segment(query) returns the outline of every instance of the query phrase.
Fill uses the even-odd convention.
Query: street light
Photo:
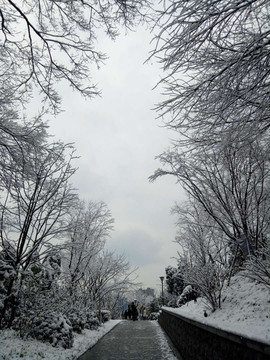
[[[163,286],[164,276],[160,276],[161,283],[162,287],[162,304],[164,307],[164,297]]]

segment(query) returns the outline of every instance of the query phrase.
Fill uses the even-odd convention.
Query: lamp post
[[[163,286],[164,276],[160,276],[161,283],[162,287],[162,294],[161,292],[162,300],[162,304],[164,307],[164,295]]]

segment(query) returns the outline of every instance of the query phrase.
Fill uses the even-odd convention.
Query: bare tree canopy
[[[158,58],[166,73],[160,82],[165,88],[166,99],[157,107],[167,127],[176,131],[176,137],[170,149],[159,156],[163,168],[157,170],[151,179],[167,174],[174,175],[191,196],[197,200],[229,239],[236,242],[243,235],[253,243],[256,249],[264,244],[269,227],[269,222],[267,214],[269,205],[269,193],[267,189],[269,182],[269,127],[270,121],[269,85],[270,75],[269,68],[270,52],[269,1],[261,0],[243,1],[231,1],[227,0],[215,1],[202,0],[180,1],[164,0],[162,9],[158,11],[155,26],[157,30],[155,46],[151,56]]]
[[[25,94],[29,97],[33,86],[37,87],[55,110],[59,107],[60,98],[54,86],[57,82],[64,79],[75,89],[87,96],[92,96],[98,93],[97,88],[90,82],[89,73],[89,65],[94,64],[98,65],[106,56],[96,49],[96,39],[97,33],[103,31],[110,37],[114,39],[117,34],[117,29],[122,26],[131,27],[136,21],[140,21],[143,17],[142,12],[146,1],[130,0],[109,0],[95,1],[86,0],[82,1],[74,0],[40,0],[36,1],[28,0],[21,1],[7,0],[0,3],[0,74],[2,84],[6,84],[1,91],[10,90],[13,98],[17,97],[21,99],[21,95]]]
[[[67,239],[66,248],[64,254],[67,277],[69,282],[70,295],[76,294],[77,289],[76,288],[84,277],[88,268],[92,266],[93,259],[103,250],[106,241],[110,235],[113,228],[114,220],[106,204],[102,202],[98,203],[90,202],[86,205],[85,202],[78,200],[75,207],[70,210],[70,222],[67,234]]]
[[[179,155],[176,151],[168,152],[159,157],[165,168],[157,170],[151,179],[153,180],[160,176],[168,174],[176,176],[178,180],[192,197],[196,199],[228,238],[235,242],[243,234],[249,239],[256,249],[263,244],[265,237],[269,230],[269,173],[268,148],[262,147],[257,143],[256,145],[243,148],[239,145],[228,144],[219,152],[210,154],[203,151],[195,157],[194,154]]]
[[[67,222],[65,218],[76,197],[75,193],[69,184],[69,180],[76,170],[70,165],[74,158],[74,149],[69,145],[64,145],[61,143],[56,143],[49,146],[47,146],[47,150],[33,147],[32,149],[29,147],[22,150],[28,155],[23,156],[22,168],[21,171],[14,171],[14,167],[7,171],[7,168],[2,176],[2,183],[4,187],[4,202],[0,205],[1,213],[1,227],[0,231],[1,247],[6,249],[8,244],[10,248],[16,249],[16,257],[7,250],[14,264],[27,268],[33,259],[34,256],[38,254],[40,258],[50,250],[51,240],[56,238],[65,232],[68,226]]]
[[[270,53],[269,1],[265,0],[238,1],[224,0],[219,1],[199,0],[185,0],[181,1],[163,0],[163,10],[159,11],[156,21],[157,32],[155,45],[152,55],[158,58],[165,71],[165,75],[161,81],[165,89],[164,94],[167,98],[158,106],[161,116],[165,117],[167,126],[176,130],[185,136],[184,145],[201,143],[211,145],[222,142],[224,134],[235,132],[235,139],[250,140],[261,136],[269,127],[270,105],[269,107]]]

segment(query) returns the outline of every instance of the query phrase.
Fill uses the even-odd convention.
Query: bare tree
[[[72,146],[57,143],[50,146],[48,145],[46,150],[30,146],[24,149],[25,153],[24,160],[28,159],[22,165],[23,171],[6,171],[3,177],[5,200],[1,205],[1,223],[0,234],[1,246],[14,270],[15,274],[9,283],[8,290],[1,316],[2,321],[8,307],[11,306],[11,313],[8,324],[12,323],[15,313],[16,304],[15,299],[10,296],[17,285],[17,298],[22,285],[24,274],[33,263],[40,261],[54,251],[56,245],[51,241],[59,239],[67,229],[68,224],[66,217],[70,208],[77,196],[68,183],[75,170],[70,164],[75,155]]]
[[[79,287],[89,268],[93,267],[93,263],[98,255],[103,249],[106,241],[113,229],[113,224],[114,220],[105,203],[102,202],[98,203],[90,202],[86,205],[83,201],[78,201],[77,205],[74,209],[70,211],[70,225],[67,233],[68,239],[64,253],[64,264],[65,282],[69,290],[69,296],[74,296],[73,302],[76,302],[76,296],[80,296]]]
[[[98,33],[104,32],[113,39],[117,36],[117,29],[122,26],[130,27],[135,23],[143,18],[142,10],[147,1],[133,0],[129,1],[121,0],[83,1],[69,0],[40,0],[36,1],[28,0],[19,3],[13,0],[8,0],[0,3],[0,32],[1,38],[0,73],[2,84],[6,84],[7,88],[13,97],[21,100],[26,101],[32,91],[33,86],[39,89],[46,100],[48,100],[55,111],[59,108],[60,99],[55,86],[58,81],[65,80],[69,83],[71,87],[86,96],[92,96],[98,94],[96,86],[90,83],[89,68],[91,64],[98,65],[107,57],[97,49],[95,42]]]
[[[196,265],[186,270],[184,277],[184,281],[188,284],[192,285],[198,292],[206,301],[206,303],[210,308],[213,311],[221,307],[221,300],[222,292],[226,279],[228,275],[228,269],[220,264],[215,263],[213,264],[207,264],[203,266]]]
[[[230,264],[229,265],[230,255],[230,249],[228,239],[217,226],[212,217],[207,213],[199,202],[191,198],[189,203],[187,203],[183,206],[176,205],[173,212],[178,216],[177,225],[177,233],[176,240],[182,248],[179,252],[178,265],[183,281],[187,285],[192,285],[193,295],[203,297],[212,311],[221,306],[221,296],[224,283],[229,274]],[[183,301],[185,289],[178,301]]]
[[[27,152],[23,149],[36,146],[42,148],[46,143],[48,136],[46,123],[42,119],[44,112],[42,112],[31,120],[29,120],[22,116],[20,116],[18,111],[16,111],[13,105],[11,95],[7,94],[3,97],[0,97],[0,172],[0,185],[1,187],[2,175],[5,171],[11,172],[11,170],[22,171],[23,165],[26,161],[24,158]]]
[[[163,67],[165,73],[159,84],[164,87],[164,99],[157,108],[167,127],[175,131],[176,137],[170,150],[158,156],[164,168],[157,170],[151,180],[166,174],[174,175],[192,197],[210,217],[225,239],[233,245],[234,263],[240,248],[245,258],[249,258],[247,266],[255,269],[260,263],[261,273],[265,275],[265,263],[255,256],[262,251],[267,255],[269,232],[269,159],[267,154],[269,145],[269,82],[270,78],[269,65],[270,55],[269,0],[233,1],[184,0],[180,1],[164,0],[156,15],[154,48],[150,57],[156,57]],[[181,240],[192,236],[188,247],[193,255],[192,261],[199,258],[204,263],[206,258],[203,244],[200,240],[205,230],[202,218],[194,225],[190,217],[180,213],[185,224],[180,231]]]
[[[256,256],[250,256],[244,265],[244,270],[243,275],[259,282],[270,288],[270,251],[269,246],[265,248],[258,250]]]
[[[118,295],[128,291],[134,285],[137,269],[132,267],[126,259],[124,255],[115,255],[113,252],[105,251],[96,258],[94,266],[88,268],[88,271],[85,284],[86,295],[90,297],[97,307],[100,313],[102,306],[106,305],[106,298],[113,294],[117,294]]]
[[[179,145],[189,145],[192,149],[200,144],[211,146],[218,145],[228,133],[232,134],[236,141],[252,141],[261,137],[269,128],[269,82],[270,76],[269,67],[270,53],[269,49],[270,33],[268,16],[269,12],[269,4],[268,0],[237,1],[223,0],[219,1],[197,0],[186,0],[180,1],[164,0],[162,9],[157,10],[155,46],[152,53],[163,66],[165,74],[160,83],[165,87],[164,94],[167,98],[158,106],[161,116],[165,117],[167,126],[181,133],[183,137],[179,139]]]
[[[216,224],[212,217],[211,217],[197,201],[191,198],[188,202],[181,206],[177,205],[173,208],[173,212],[177,217],[177,232],[175,241],[180,245],[181,249],[179,252],[179,264],[181,267],[181,258],[184,254],[188,262],[184,261],[183,267],[202,266],[209,264],[219,263],[225,267],[228,267],[229,256],[230,250],[228,244],[228,239]]]
[[[167,169],[160,169],[150,178],[153,180],[162,175],[169,174],[174,175],[192,197],[196,199],[205,211],[209,214],[216,224],[229,240],[230,239],[233,243],[241,245],[242,239],[247,250],[244,250],[244,246],[240,247],[247,255],[264,244],[266,235],[269,231],[269,193],[268,189],[269,179],[269,175],[268,148],[257,143],[254,146],[250,145],[249,148],[239,145],[226,144],[221,151],[216,153],[202,152],[196,155],[192,154],[179,155],[176,150],[171,152],[167,152],[160,156],[161,161]]]

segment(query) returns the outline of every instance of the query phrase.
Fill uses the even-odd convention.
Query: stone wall
[[[159,317],[159,323],[168,335],[175,346],[183,358],[183,360],[266,360],[266,359],[270,360],[270,345],[252,340],[198,322],[173,313],[168,310],[163,309]]]

